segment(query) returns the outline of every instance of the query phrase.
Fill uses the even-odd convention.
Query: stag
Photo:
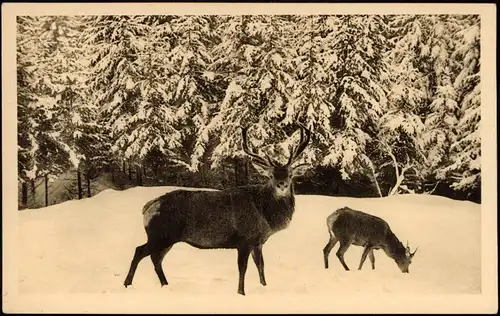
[[[335,211],[327,217],[326,221],[330,238],[327,245],[323,248],[325,269],[328,269],[328,257],[330,252],[338,241],[341,243],[336,254],[339,260],[346,271],[350,271],[344,260],[344,255],[351,244],[364,247],[358,270],[360,271],[366,258],[369,255],[372,267],[375,270],[375,258],[373,252],[374,249],[382,249],[388,257],[393,258],[400,269],[403,273],[409,273],[409,266],[418,248],[412,253],[407,243],[406,247],[402,244],[392,231],[387,222],[380,218],[363,212],[351,209],[347,207],[344,207]]]
[[[169,192],[146,203],[143,209],[144,225],[148,242],[136,248],[127,277],[124,282],[125,287],[131,285],[137,266],[142,259],[149,255],[151,259],[156,273],[162,286],[168,284],[162,266],[162,259],[175,243],[184,242],[200,249],[237,249],[237,259],[239,274],[238,293],[245,296],[244,285],[248,259],[251,253],[258,270],[261,285],[265,286],[264,261],[262,250],[264,244],[272,234],[284,229],[289,225],[293,215],[295,202],[294,198],[293,179],[304,174],[308,167],[307,164],[292,165],[307,146],[312,133],[300,123],[300,140],[285,165],[278,164],[266,154],[266,159],[249,150],[247,135],[247,128],[242,128],[243,151],[252,158],[252,164],[258,172],[268,178],[267,183],[263,184],[241,186],[218,191],[198,191],[178,190]]]

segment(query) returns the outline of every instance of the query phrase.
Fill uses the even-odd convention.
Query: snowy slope
[[[264,287],[259,284],[257,270],[250,258],[246,281],[246,297],[286,298],[289,294],[310,297],[362,294],[366,295],[392,293],[451,294],[481,293],[480,230],[481,207],[477,204],[434,196],[403,195],[387,198],[360,199],[318,196],[296,196],[296,214],[288,229],[272,236],[264,246],[265,269],[268,286]],[[146,238],[142,225],[141,209],[144,203],[172,188],[168,187],[138,187],[122,191],[106,190],[89,199],[70,201],[45,208],[19,212],[19,290],[20,294],[81,293],[91,294],[118,293],[152,295],[161,294],[166,301],[165,312],[169,311],[167,302],[174,298],[181,299],[209,295],[220,299],[242,300],[236,293],[238,276],[235,250],[200,250],[183,243],[176,244],[166,257],[163,264],[169,285],[161,288],[149,258],[144,259],[137,269],[133,286],[126,289],[122,285],[136,246],[144,243]],[[408,238],[411,247],[420,246],[408,274],[402,274],[394,262],[381,251],[375,251],[377,269],[372,272],[368,259],[362,271],[356,270],[363,249],[352,245],[344,258],[352,270],[346,273],[335,255],[338,243],[330,255],[330,270],[323,267],[322,250],[328,240],[325,219],[333,210],[346,205],[382,217],[388,221],[396,235],[405,242]]]

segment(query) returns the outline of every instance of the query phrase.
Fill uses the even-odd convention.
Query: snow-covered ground
[[[236,311],[232,309],[224,309],[226,302],[253,306],[263,299],[281,302],[290,308],[302,300],[329,299],[333,304],[322,312],[335,312],[335,302],[343,296],[359,296],[361,306],[365,297],[390,293],[399,294],[466,294],[481,293],[481,206],[470,202],[452,200],[444,197],[408,195],[380,198],[363,199],[319,196],[296,196],[296,212],[289,228],[272,236],[264,246],[265,270],[268,286],[260,286],[256,267],[250,258],[246,281],[246,297],[236,294],[238,275],[235,250],[200,250],[183,243],[177,243],[165,258],[163,266],[170,285],[161,288],[150,260],[146,258],[139,264],[132,287],[124,289],[123,282],[136,246],[146,241],[141,212],[143,203],[173,188],[169,187],[138,187],[122,191],[106,190],[91,198],[66,202],[45,208],[19,212],[19,243],[18,248],[19,294],[87,294],[116,293],[123,294],[122,307],[133,304],[126,297],[135,298],[137,306],[143,304],[167,312],[173,311],[174,305],[186,312],[198,308],[203,312]],[[409,241],[412,248],[419,246],[408,275],[401,273],[393,260],[388,258],[382,251],[375,251],[377,269],[372,271],[368,259],[361,271],[356,270],[363,249],[352,245],[344,257],[351,270],[345,272],[335,255],[338,243],[330,255],[330,269],[324,269],[322,250],[328,239],[325,219],[334,209],[349,206],[384,218],[403,242]],[[144,302],[153,297],[162,297],[152,305]],[[128,312],[149,312],[147,308],[132,310]],[[118,305],[112,312],[122,311]],[[188,304],[182,309],[178,304]]]

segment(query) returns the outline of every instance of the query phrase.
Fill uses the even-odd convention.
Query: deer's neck
[[[262,206],[262,210],[264,217],[270,226],[274,230],[280,230],[286,228],[291,220],[294,212],[295,201],[293,193],[293,187],[290,187],[290,193],[286,195],[277,197],[274,190],[273,186],[267,186],[264,190],[266,196],[261,199]]]
[[[404,246],[394,234],[390,230],[387,235],[387,246],[383,248],[387,255],[393,259],[396,259],[400,257],[405,254],[405,248]]]

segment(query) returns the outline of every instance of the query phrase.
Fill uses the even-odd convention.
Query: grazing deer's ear
[[[272,171],[271,167],[268,166],[255,161],[252,161],[252,164],[254,167],[258,172],[260,174],[269,178],[272,178]]]
[[[296,177],[304,175],[306,171],[310,168],[310,165],[308,164],[301,164],[294,167],[293,166],[292,173],[292,177]]]

